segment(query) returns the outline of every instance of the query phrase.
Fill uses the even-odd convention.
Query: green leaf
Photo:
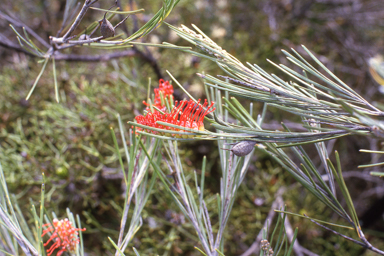
[[[141,13],[145,11],[144,9],[140,9],[131,11],[116,11],[104,9],[93,7],[89,7],[89,8],[97,11],[101,11],[110,13],[121,14],[134,14]]]
[[[49,60],[49,58],[45,58],[45,60],[42,68],[39,74],[35,80],[35,81],[31,89],[26,98],[26,100],[30,100],[29,99],[33,92],[44,71]]]

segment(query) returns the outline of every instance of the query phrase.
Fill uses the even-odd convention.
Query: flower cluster
[[[60,249],[56,255],[59,256],[66,251],[70,252],[74,252],[78,243],[79,245],[78,231],[85,231],[86,229],[73,228],[72,223],[66,218],[62,220],[54,219],[53,222],[53,226],[49,223],[42,226],[49,227],[42,232],[42,237],[50,232],[53,232],[49,239],[43,246],[47,246],[51,241],[55,241],[47,251],[48,256],[52,254],[55,249]]]
[[[270,245],[270,244],[267,240],[263,239],[260,243],[261,243],[261,247],[264,252],[264,255],[271,256],[274,254],[273,250]]]
[[[153,105],[163,111],[166,109],[164,102],[162,102],[162,96],[164,100],[169,100],[169,102],[173,102],[173,94],[174,90],[172,85],[167,81],[165,81],[162,79],[160,79],[159,82],[159,88],[155,88],[154,90],[155,94],[154,103]],[[149,104],[144,101],[143,103],[147,106],[149,106]]]
[[[173,100],[173,86],[161,79],[159,88],[154,89],[155,93],[155,97],[154,106],[162,110],[160,111],[154,110],[153,112],[149,111],[144,115],[140,115],[135,117],[136,122],[143,125],[164,130],[191,133],[191,131],[168,126],[158,123],[161,122],[168,123],[168,124],[180,126],[198,131],[204,131],[204,126],[203,121],[205,116],[215,110],[213,101],[209,105],[207,100],[204,101],[204,104],[200,104],[200,100],[196,103],[192,100],[175,101],[174,105],[170,112],[167,111],[166,107],[162,104],[160,92],[161,90],[162,95],[168,99],[170,99],[171,104]],[[144,130],[150,133],[168,135],[171,133],[164,133],[138,127],[137,130]],[[173,134],[177,137],[187,138],[188,135]]]
[[[159,88],[156,88],[154,89],[155,95],[154,105],[159,108],[165,107],[162,105],[160,91],[163,95],[163,96],[167,101],[168,97],[171,102],[173,101],[173,92],[174,94],[173,86],[167,81],[162,80],[164,79],[160,79],[159,82]]]

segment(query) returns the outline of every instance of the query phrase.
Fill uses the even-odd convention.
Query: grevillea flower
[[[73,228],[72,223],[66,218],[62,220],[54,219],[53,222],[53,227],[50,223],[42,225],[45,227],[49,227],[42,232],[42,237],[50,232],[53,232],[51,236],[48,240],[43,246],[47,246],[51,241],[55,241],[47,251],[48,256],[52,254],[55,249],[60,249],[55,256],[59,256],[66,251],[71,252],[75,252],[76,246],[79,242],[78,233],[77,231],[85,231],[86,229]]]
[[[159,111],[149,112],[144,116],[142,115],[135,117],[137,123],[148,126],[165,130],[175,131],[182,132],[190,133],[192,131],[188,131],[181,129],[179,129],[160,124],[157,122],[163,122],[199,131],[203,131],[204,127],[203,120],[206,115],[216,110],[213,108],[214,102],[208,105],[207,99],[205,100],[203,106],[198,100],[197,105],[194,101],[190,100],[188,101],[184,100],[179,102],[176,101],[174,106],[170,113],[160,113]],[[147,130],[145,131],[155,134],[159,133],[157,131]],[[137,127],[139,131],[144,129]],[[182,137],[176,134],[176,137]],[[168,133],[164,134],[168,136]]]
[[[159,88],[155,88],[154,91],[155,93],[154,104],[152,104],[163,111],[163,109],[164,111],[166,106],[162,103],[161,98],[161,93],[162,94],[165,100],[170,100],[168,101],[173,102],[173,95],[174,91],[173,86],[167,81],[162,80],[164,79],[160,79],[159,82]],[[144,101],[142,102],[147,106],[149,106],[149,104]]]

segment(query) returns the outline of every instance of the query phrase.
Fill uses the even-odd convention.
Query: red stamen
[[[159,87],[154,89],[155,96],[153,105],[162,110],[165,109],[165,105],[162,104],[161,100],[160,91],[166,101],[168,98],[171,103],[173,100],[173,95],[174,91],[173,86],[167,81],[162,80],[164,79],[160,79],[159,82]],[[148,107],[150,105],[144,101],[142,103]]]
[[[87,230],[85,229],[74,228],[71,222],[67,219],[61,220],[53,219],[53,228],[50,223],[42,225],[49,228],[43,231],[42,236],[46,235],[48,233],[53,231],[52,235],[44,245],[46,246],[53,240],[54,242],[51,247],[47,250],[48,256],[49,256],[58,248],[62,248],[58,251],[57,256],[58,256],[66,251],[74,253],[77,244],[79,243],[78,234],[79,230],[83,231]]]

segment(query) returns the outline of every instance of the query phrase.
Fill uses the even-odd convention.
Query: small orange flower
[[[82,229],[72,227],[72,222],[66,218],[62,220],[54,219],[53,222],[53,228],[50,223],[42,225],[45,227],[49,227],[42,232],[42,237],[50,232],[53,232],[51,236],[48,240],[43,246],[47,246],[51,241],[55,241],[47,251],[48,256],[52,254],[55,249],[60,249],[55,256],[59,256],[66,251],[71,252],[75,252],[76,246],[79,242],[78,233],[77,231],[83,231],[87,230],[84,228]]]
[[[204,131],[204,126],[203,121],[205,116],[215,110],[213,107],[214,103],[208,104],[208,100],[204,100],[204,104],[200,104],[200,98],[196,104],[193,100],[174,101],[173,100],[173,94],[174,90],[172,85],[167,81],[160,79],[159,82],[159,87],[154,89],[155,95],[153,106],[157,109],[149,108],[150,104],[143,102],[147,107],[147,113],[144,115],[140,115],[135,117],[137,123],[140,124],[151,127],[164,130],[181,132],[185,132],[185,135],[165,133],[137,127],[137,131],[145,130],[147,132],[155,134],[159,133],[166,136],[173,136],[187,138],[189,137],[187,133],[191,133],[191,131],[187,131],[183,129],[179,129],[165,125],[162,125],[157,122],[162,122],[187,128],[198,131]],[[174,107],[169,111],[162,100],[168,101],[170,106]]]
[[[159,124],[159,121],[188,128],[199,131],[203,131],[204,127],[203,120],[206,115],[216,110],[213,108],[214,102],[208,105],[207,99],[204,104],[200,104],[200,99],[196,104],[191,100],[188,101],[184,100],[179,102],[176,101],[174,106],[170,113],[165,113],[163,114],[158,111],[148,112],[145,116],[141,115],[135,117],[137,123],[148,126],[165,130],[186,132],[187,133],[191,132]],[[158,132],[150,130],[146,131],[155,134],[159,133]],[[144,129],[137,127],[139,131]],[[180,137],[180,135],[176,135],[176,137]]]

